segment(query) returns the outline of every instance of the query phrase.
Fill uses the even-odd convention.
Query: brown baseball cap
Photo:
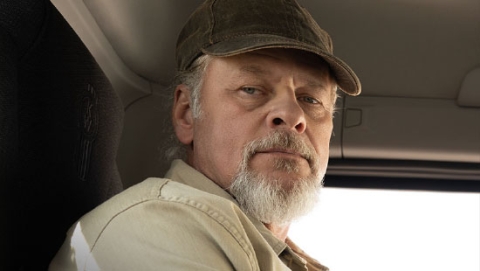
[[[188,70],[195,59],[204,54],[215,56],[231,56],[260,49],[271,48],[287,48],[303,50],[318,55],[328,63],[337,81],[339,88],[349,95],[358,95],[361,91],[361,84],[355,73],[344,61],[333,55],[333,48],[332,41],[327,32],[320,28],[306,9],[302,7],[294,0],[206,0],[190,17],[180,34],[177,41],[176,52],[177,70],[182,71]]]

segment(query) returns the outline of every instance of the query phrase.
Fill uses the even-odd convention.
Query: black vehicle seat
[[[123,123],[123,108],[117,95],[89,52],[65,20],[48,0],[0,0],[0,219],[0,270],[46,270],[49,263],[63,242],[67,230],[79,217],[123,189],[115,160]]]

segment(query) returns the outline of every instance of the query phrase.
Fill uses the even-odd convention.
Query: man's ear
[[[176,87],[174,95],[174,101],[172,115],[172,120],[177,138],[182,144],[189,145],[193,142],[194,126],[191,104],[190,103],[190,90],[185,84],[181,84]]]

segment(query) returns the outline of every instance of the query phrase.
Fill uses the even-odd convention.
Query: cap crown
[[[333,55],[333,47],[331,39],[327,32],[321,29],[309,13],[294,0],[206,0],[191,16],[181,32],[177,41],[177,49],[176,53],[177,67],[179,71],[187,70],[197,57],[203,54],[208,54],[216,56],[229,56],[265,48],[289,48],[307,51],[320,56],[329,64],[341,89],[350,94],[355,95],[360,93],[360,83],[354,72],[344,62]]]

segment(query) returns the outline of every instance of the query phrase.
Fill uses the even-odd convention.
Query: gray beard
[[[322,186],[323,173],[319,175],[318,164],[313,148],[307,145],[299,138],[294,134],[282,132],[275,132],[267,138],[256,140],[250,143],[245,147],[242,161],[229,189],[230,193],[235,197],[238,202],[241,209],[248,215],[264,223],[283,225],[287,224],[311,211],[317,203]],[[260,173],[250,169],[248,165],[250,160],[258,150],[279,147],[294,149],[308,158],[311,170],[311,174],[305,178],[298,179],[287,181],[283,181],[269,178]],[[298,171],[297,161],[289,159],[281,159],[279,158],[274,161],[274,168],[277,170],[282,170],[289,173]]]

